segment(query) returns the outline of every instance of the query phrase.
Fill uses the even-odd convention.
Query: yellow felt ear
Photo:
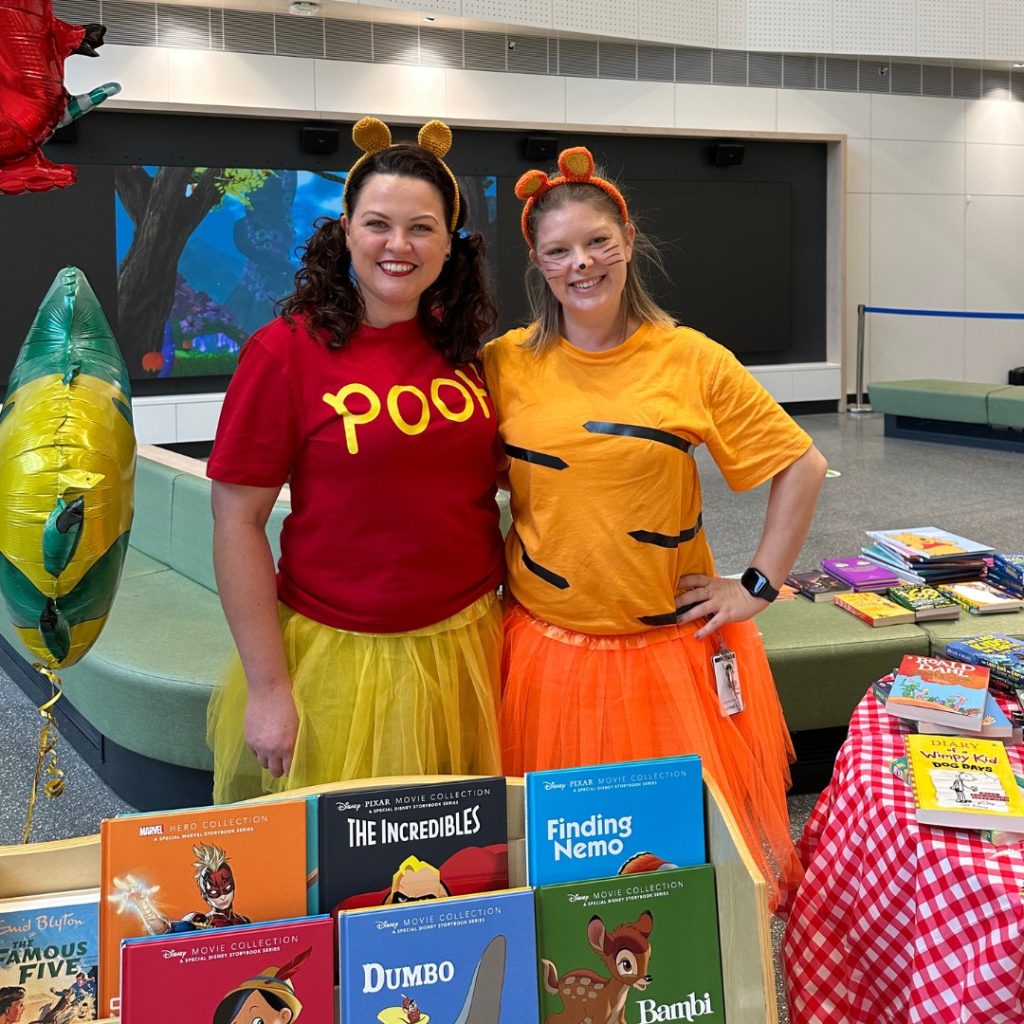
[[[521,200],[525,200],[540,193],[547,185],[549,180],[545,172],[538,170],[531,170],[522,175],[515,185],[515,195]]]
[[[352,128],[352,138],[356,145],[367,154],[374,154],[382,151],[392,144],[391,132],[387,125],[376,117],[369,116],[361,119]]]
[[[446,124],[438,120],[431,120],[422,127],[418,134],[419,145],[432,153],[440,159],[443,159],[450,149],[452,144],[452,132]]]
[[[561,152],[558,161],[558,166],[565,177],[576,180],[588,178],[593,174],[595,163],[592,155],[586,147],[575,147]]]

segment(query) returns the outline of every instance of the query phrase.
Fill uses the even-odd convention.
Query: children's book
[[[504,778],[498,777],[452,782],[382,786],[320,794],[320,899],[322,912],[407,902],[499,890],[508,888],[508,855],[506,787]]]
[[[286,1024],[302,1013],[304,1022],[334,1022],[334,924],[328,916],[319,916],[123,941],[121,948],[121,1018],[128,1024],[178,1024],[183,1020],[206,1024]]]
[[[697,754],[585,767],[529,772],[525,776],[525,811],[528,884],[535,886],[706,863],[704,812],[701,762]]]
[[[537,960],[533,890],[521,888],[496,893],[342,912],[338,917],[339,1000],[342,1024],[431,1024],[538,1024]]]
[[[1001,633],[989,633],[947,642],[945,655],[971,664],[981,664],[989,668],[992,682],[1006,691],[1015,692],[1024,688],[1024,641]]]
[[[900,554],[910,561],[934,561],[946,559],[962,559],[966,556],[976,556],[991,553],[994,548],[935,527],[915,527],[892,530],[865,531],[874,541]]]
[[[829,602],[833,600],[836,593],[846,592],[851,589],[850,585],[822,570],[811,570],[791,573],[786,579],[786,583],[795,589],[801,595],[815,602]]]
[[[0,901],[0,992],[10,989],[23,990],[23,1008],[20,1016],[6,1016],[5,1020],[29,1022],[67,1022],[97,1019],[98,925],[99,889],[86,889]]]
[[[927,656],[910,654],[903,656],[885,706],[890,715],[914,721],[935,723],[971,731],[976,734],[980,732],[988,698],[989,670],[981,666]]]
[[[686,1020],[712,1024],[725,1021],[713,867],[706,865],[675,870],[541,887],[536,892],[542,1014],[544,1022],[633,1022]]]
[[[915,615],[915,621],[954,620],[960,618],[961,606],[931,586],[923,585],[903,585],[889,588],[886,595],[898,604],[913,611]]]
[[[995,695],[989,690],[982,720],[981,728],[977,732],[944,724],[919,720],[917,724],[917,731],[923,734],[938,735],[975,735],[985,738],[999,739],[1008,744],[1022,742],[1024,738],[1024,716],[1018,711],[1009,716],[1003,711]]]
[[[983,581],[976,580],[949,584],[940,584],[938,589],[944,594],[964,607],[972,614],[983,614],[1019,611],[1024,603],[1020,598],[1015,598]]]
[[[1004,744],[997,740],[973,738],[908,734],[905,739],[918,823],[964,829],[1024,831],[1024,796],[1016,783]]]
[[[99,1017],[116,1016],[119,1008],[119,952],[122,939],[182,932],[209,934],[209,930],[240,924],[301,916],[307,912],[306,800],[295,799],[188,809],[118,817],[101,821],[100,950]]]
[[[1006,553],[994,552],[993,557],[993,568],[1008,579],[1016,581],[1018,585],[1024,586],[1024,553]]]
[[[847,584],[855,591],[881,591],[900,582],[899,578],[889,569],[858,555],[839,559],[825,559],[821,561],[821,568],[827,573]]]
[[[869,592],[852,592],[845,594],[836,594],[834,601],[836,606],[856,616],[874,627],[915,622],[915,613],[903,607],[879,593]]]
[[[991,566],[985,576],[986,582],[1012,597],[1020,599],[1024,597],[1024,584],[1015,577],[1006,574],[999,569]]]

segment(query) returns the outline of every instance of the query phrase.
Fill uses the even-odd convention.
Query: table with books
[[[1020,1024],[1024,1019],[1024,843],[1000,842],[1011,837],[979,831],[984,825],[961,829],[919,824],[913,784],[914,770],[934,781],[934,769],[950,767],[937,759],[936,751],[980,752],[1006,754],[1010,803],[1020,795],[1012,777],[1024,775],[1024,746],[994,740],[915,734],[911,744],[909,772],[906,737],[914,732],[906,720],[886,710],[892,676],[872,686],[855,710],[830,783],[817,802],[798,847],[807,875],[790,901],[783,955],[792,1024],[948,1024],[983,1021],[987,1024]],[[992,776],[964,774],[975,791],[993,789]],[[1002,711],[1012,713],[1011,698],[999,696]],[[917,801],[928,810],[923,794]]]

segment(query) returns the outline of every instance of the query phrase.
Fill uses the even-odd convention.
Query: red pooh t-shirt
[[[341,350],[331,350],[297,319],[294,326],[279,318],[257,331],[243,348],[238,367],[227,391],[207,474],[216,481],[262,487],[290,484],[292,510],[282,528],[278,581],[279,600],[304,615],[331,627],[363,632],[403,632],[431,625],[461,610],[502,582],[502,541],[495,495],[495,413],[475,367],[453,367],[429,344],[416,319],[381,329],[361,326]]]

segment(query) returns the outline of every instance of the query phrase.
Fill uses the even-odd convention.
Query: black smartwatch
[[[762,571],[754,567],[749,567],[740,578],[741,585],[753,596],[771,602],[778,597],[779,591],[771,586],[769,579]]]

